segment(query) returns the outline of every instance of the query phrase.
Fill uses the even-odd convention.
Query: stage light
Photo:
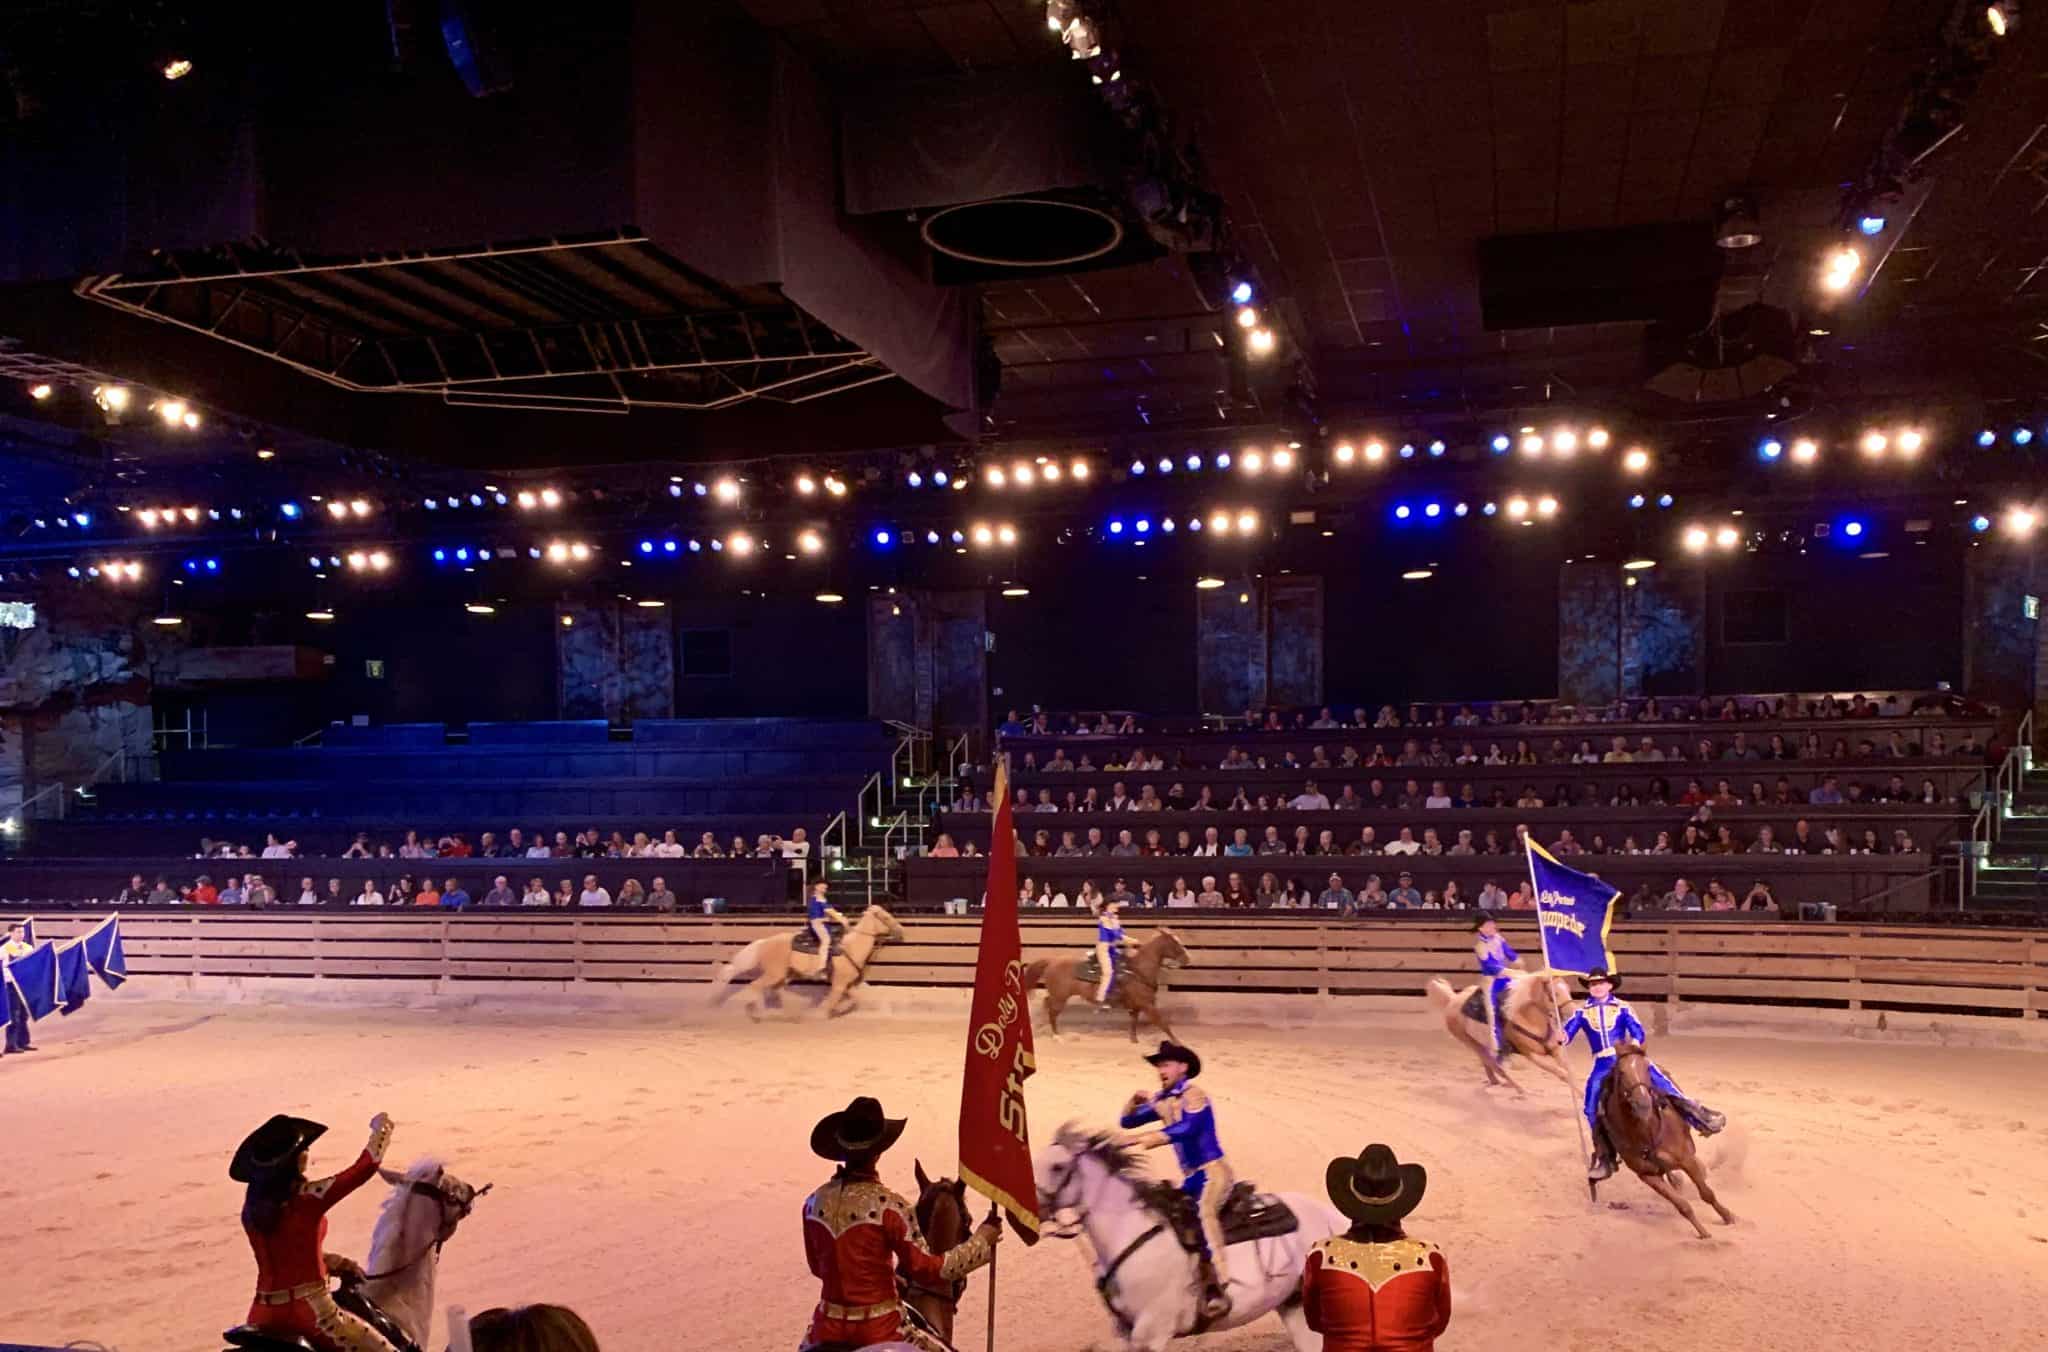
[[[1239,514],[1236,521],[1237,530],[1242,534],[1250,534],[1258,527],[1258,517],[1254,512],[1244,511]]]
[[[1147,471],[1147,467],[1145,463],[1142,459],[1135,459],[1130,463],[1129,472],[1132,476],[1143,476]]]
[[[654,541],[648,539],[644,539],[639,542],[639,552],[645,555],[652,555],[655,550],[655,545]]]
[[[1890,441],[1882,431],[1872,430],[1865,433],[1859,443],[1861,451],[1868,457],[1877,457],[1883,455]]]
[[[555,489],[550,487],[540,491],[539,498],[542,506],[553,508],[559,506],[562,500],[561,494]]]
[[[181,425],[188,406],[180,399],[168,399],[159,402],[156,407],[160,417],[169,426]]]
[[[326,509],[331,516],[338,519],[345,518],[348,514],[348,505],[340,500],[332,500],[326,503]]]
[[[1398,457],[1405,460],[1414,458],[1415,449],[1412,443],[1404,443],[1398,449]]]
[[[470,602],[465,604],[464,608],[467,613],[480,616],[487,616],[495,614],[495,607],[487,603],[479,602]]]
[[[93,398],[103,411],[117,416],[126,410],[132,400],[131,392],[125,387],[117,385],[94,386]]]
[[[1005,524],[998,527],[997,532],[997,538],[1000,543],[1006,545],[1014,545],[1017,541],[1017,533],[1013,525]]]
[[[1157,463],[1158,472],[1162,474],[1170,474],[1174,468],[1174,462],[1171,457],[1162,456]]]
[[[1070,474],[1073,479],[1084,482],[1090,478],[1091,470],[1087,461],[1077,459],[1071,463]],[[943,483],[943,478],[939,481]]]
[[[188,523],[197,523],[200,514],[198,508],[189,506],[180,510]],[[165,515],[167,522],[171,514],[167,511]]]
[[[845,600],[843,594],[828,589],[818,592],[814,598],[818,603],[827,604],[839,604]]]
[[[1148,518],[1140,517],[1133,524],[1133,529],[1136,534],[1142,535],[1150,533],[1151,524]]]
[[[1011,478],[1013,483],[1021,487],[1030,486],[1036,480],[1033,468],[1029,463],[1018,463],[1011,468]]]
[[[1520,443],[1520,449],[1524,455],[1537,456],[1543,452],[1545,446],[1544,437],[1534,433],[1528,433],[1523,436]]]
[[[475,493],[471,493],[468,499],[470,506],[480,508],[483,504],[483,498],[481,494]]]
[[[1646,499],[1643,494],[1638,493],[1631,496],[1628,500],[1628,506],[1633,509],[1640,509],[1645,505]]]
[[[1768,438],[1759,444],[1758,454],[1761,459],[1768,462],[1778,460],[1783,452],[1782,442],[1774,438]]]
[[[2013,507],[2007,511],[2004,523],[2007,534],[2017,537],[2030,536],[2038,524],[2039,514],[2035,509],[2024,507]]]
[[[1405,570],[1401,575],[1402,580],[1413,581],[1427,580],[1433,577],[1433,570],[1424,568]]]
[[[1039,474],[1048,482],[1057,482],[1060,478],[1062,473],[1060,465],[1056,462],[1049,462],[1039,467]]]
[[[1735,527],[1723,525],[1715,532],[1715,542],[1717,546],[1725,550],[1733,549],[1740,541],[1740,533]]]
[[[670,554],[674,554],[678,552],[678,541],[672,538],[663,539],[662,546],[663,552]]]
[[[2012,434],[2012,439],[2015,444],[2024,446],[2030,443],[2034,436],[2030,428],[2024,427],[2018,427]]]
[[[1174,533],[1176,529],[1176,520],[1170,516],[1162,519],[1160,526],[1163,533]]]
[[[1794,441],[1789,449],[1790,458],[1796,463],[1811,464],[1817,460],[1819,446],[1813,439],[1802,437]]]
[[[1841,526],[1842,535],[1850,539],[1859,539],[1865,532],[1865,526],[1863,522],[1853,518],[1844,521]]]
[[[1626,571],[1639,571],[1656,567],[1655,560],[1644,558],[1636,558],[1625,561],[1622,566]]]
[[[182,624],[182,618],[175,615],[164,614],[153,617],[152,623],[161,626],[176,626]]]
[[[368,567],[368,555],[362,551],[353,551],[346,556],[347,566],[352,570],[360,571]]]
[[[1546,495],[1538,500],[1536,507],[1538,515],[1546,517],[1555,515],[1559,507],[1558,499]]]
[[[1340,443],[1333,449],[1333,459],[1335,463],[1346,465],[1352,464],[1356,457],[1356,450],[1350,443]]]
[[[334,612],[326,609],[317,609],[305,612],[305,619],[320,622],[331,622],[334,618]]]
[[[1976,442],[1981,447],[1990,447],[1996,444],[1997,436],[1995,431],[1987,428],[1980,431],[1977,435]]]
[[[1511,445],[1510,439],[1505,434],[1494,436],[1489,443],[1492,451],[1496,454],[1504,454],[1510,449]]]
[[[1986,7],[1985,16],[1988,27],[1994,37],[2002,38],[2009,32],[2013,19],[2012,6],[2005,3],[1995,3]]]
[[[1498,508],[1497,504],[1492,501],[1486,501],[1482,507],[1482,514],[1488,517],[1496,515]]]
[[[1007,486],[1007,476],[1001,467],[990,465],[984,471],[984,481],[990,488],[1002,488]]]
[[[888,530],[884,528],[876,530],[873,534],[874,544],[879,548],[886,548],[894,544],[894,535]]]
[[[1238,304],[1248,304],[1253,298],[1253,286],[1247,281],[1240,281],[1234,287],[1231,293],[1231,299]]]
[[[702,542],[698,539],[692,536],[687,542],[687,549],[693,554],[702,552]]]
[[[1250,349],[1256,355],[1269,355],[1274,349],[1277,342],[1271,330],[1261,328],[1253,330],[1250,335]]]
[[[189,59],[181,57],[175,57],[166,61],[160,69],[163,78],[167,81],[173,82],[181,79],[190,74],[194,68],[193,62]]]
[[[74,579],[81,578],[81,569],[74,565],[69,567],[67,571],[68,576]]]
[[[700,497],[707,496],[709,490],[707,485],[701,481],[693,481],[691,484],[691,490],[694,495]]]
[[[936,486],[943,487],[947,486],[951,478],[945,470],[937,470],[932,474],[933,482]],[[1077,466],[1077,477],[1079,471]]]
[[[1409,519],[1412,514],[1410,506],[1404,502],[1395,506],[1393,514],[1396,519],[1404,521]]]
[[[1247,329],[1253,328],[1257,325],[1258,319],[1257,312],[1249,306],[1244,306],[1236,310],[1235,319],[1239,327]]]
[[[1578,437],[1575,431],[1569,428],[1559,428],[1550,436],[1549,443],[1552,449],[1560,455],[1569,455],[1575,452],[1578,447]]]
[[[555,541],[549,543],[546,548],[547,557],[552,562],[560,563],[568,560],[568,547],[565,542]]]
[[[1239,465],[1241,470],[1248,475],[1257,475],[1262,473],[1265,467],[1265,458],[1261,452],[1254,450],[1247,450],[1239,457]]]
[[[1201,456],[1195,453],[1191,453],[1185,457],[1185,468],[1190,472],[1198,472],[1202,467],[1203,462]]]
[[[370,503],[363,499],[358,498],[351,501],[348,505],[350,512],[358,517],[366,517],[372,509]]]
[[[1377,464],[1384,460],[1386,448],[1382,442],[1375,440],[1367,443],[1363,449],[1364,458],[1368,464]]]
[[[735,532],[725,541],[725,545],[730,551],[743,556],[751,554],[755,547],[755,542],[752,536],[744,532]]]
[[[1595,450],[1603,450],[1610,444],[1610,435],[1605,428],[1597,426],[1589,430],[1586,439],[1586,443],[1589,448]]]
[[[801,474],[794,480],[794,485],[799,494],[810,495],[815,493],[817,486],[816,482],[809,474]],[[915,486],[915,475],[912,479],[912,486]]]
[[[1463,518],[1467,516],[1469,512],[1469,507],[1467,503],[1461,501],[1456,503],[1453,509],[1453,515],[1459,518]]]
[[[1433,501],[1426,504],[1423,510],[1425,517],[1432,519],[1440,517],[1442,510],[1440,503]]]
[[[950,541],[955,545],[959,545],[963,543],[965,539],[964,533],[957,528],[950,533]]]
[[[1666,493],[1659,496],[1657,501],[1660,508],[1668,509],[1673,505],[1674,499],[1671,494]]]
[[[1506,510],[1511,519],[1520,520],[1528,516],[1530,508],[1527,499],[1516,497],[1508,500],[1506,504]]]
[[[1902,456],[1911,457],[1917,454],[1924,444],[1924,434],[1918,429],[1909,428],[1898,431],[1895,437],[1896,447]]]
[[[1989,530],[1992,523],[1990,518],[1982,514],[1978,514],[1972,518],[1969,524],[1972,531],[1982,533]]]
[[[1854,282],[1862,263],[1861,251],[1852,246],[1843,245],[1830,252],[1825,261],[1821,282],[1823,289],[1836,293],[1848,290]]]
[[[683,493],[683,485],[676,481],[671,481],[667,486],[667,492],[673,498],[680,498]],[[521,494],[522,499],[531,495]],[[522,501],[521,506],[531,505]]]
[[[715,487],[715,496],[719,502],[729,504],[738,501],[740,494],[740,486],[737,480],[729,476],[717,480]],[[827,480],[828,489],[831,481]]]
[[[153,509],[143,509],[137,513],[138,520],[147,529],[154,529],[158,522],[158,513]]]
[[[992,543],[994,537],[992,529],[986,525],[977,525],[971,530],[975,544],[985,546]]]
[[[1694,526],[1686,529],[1683,535],[1683,543],[1686,550],[1697,553],[1704,551],[1709,542],[1709,533],[1704,527]]]
[[[1219,470],[1225,470],[1231,467],[1232,458],[1229,452],[1218,452],[1214,459],[1215,468]]]
[[[1640,447],[1636,447],[1627,451],[1622,460],[1622,464],[1625,471],[1631,473],[1639,473],[1644,471],[1648,468],[1650,461],[1648,452]]]
[[[1205,525],[1199,516],[1194,517],[1190,517],[1187,523],[1187,529],[1191,532],[1199,533]]]
[[[1231,520],[1228,514],[1222,511],[1212,512],[1209,521],[1209,525],[1212,531],[1221,534],[1227,534],[1230,528]]]
[[[533,490],[523,490],[517,493],[515,500],[517,506],[523,510],[530,510],[538,506],[538,496]],[[429,499],[426,504],[431,510],[435,505],[434,500]],[[677,489],[678,485],[671,484],[671,490]]]
[[[1873,214],[1866,214],[1859,217],[1857,227],[1860,233],[1866,237],[1874,237],[1884,232],[1887,222],[1885,216]]]
[[[54,391],[52,386],[46,383],[39,383],[30,387],[29,392],[31,398],[38,402],[46,401],[52,398]]]
[[[1218,577],[1205,575],[1198,578],[1195,585],[1198,590],[1217,590],[1225,586],[1224,580]]]
[[[76,525],[82,528],[89,527],[93,519],[89,512],[81,511],[73,514],[72,519]]]
[[[1432,440],[1428,446],[1428,453],[1433,458],[1441,458],[1446,452],[1446,444],[1441,440]]]
[[[1112,519],[1108,524],[1108,530],[1111,535],[1122,535],[1124,528],[1124,522],[1120,519]]]
[[[456,555],[457,561],[465,563],[469,561],[470,555],[470,550],[466,547],[457,548]]]
[[[1295,457],[1291,449],[1276,449],[1272,454],[1272,466],[1277,471],[1285,471],[1293,468]]]

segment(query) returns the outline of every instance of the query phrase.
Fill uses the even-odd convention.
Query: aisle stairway
[[[2012,805],[1999,828],[1990,855],[1976,869],[1971,905],[1976,909],[2048,911],[2048,773],[2019,770]]]

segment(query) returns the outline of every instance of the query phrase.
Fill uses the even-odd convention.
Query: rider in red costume
[[[392,1134],[392,1121],[381,1112],[371,1120],[369,1141],[353,1163],[333,1177],[311,1180],[306,1177],[306,1151],[326,1130],[325,1125],[283,1115],[276,1115],[242,1142],[229,1169],[231,1179],[249,1185],[241,1218],[258,1266],[257,1288],[247,1324],[272,1335],[306,1338],[324,1352],[392,1352],[389,1344],[369,1326],[336,1305],[329,1290],[325,1243],[327,1210],[375,1176]]]

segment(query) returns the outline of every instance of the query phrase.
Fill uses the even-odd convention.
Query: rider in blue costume
[[[1105,1004],[1123,965],[1125,952],[1132,944],[1124,935],[1120,917],[1121,902],[1106,898],[1100,903],[1096,913],[1097,925],[1095,951],[1101,971],[1095,996],[1097,1005]]]
[[[1126,1131],[1157,1122],[1164,1129],[1134,1137],[1132,1144],[1147,1149],[1171,1145],[1183,1175],[1181,1190],[1195,1201],[1205,1249],[1203,1315],[1211,1321],[1227,1315],[1232,1305],[1227,1293],[1228,1277],[1220,1210],[1236,1181],[1222,1151],[1215,1127],[1214,1105],[1204,1090],[1191,1082],[1201,1071],[1200,1057],[1188,1047],[1163,1040],[1157,1052],[1143,1058],[1157,1069],[1162,1088],[1158,1094],[1134,1093],[1119,1121]]]
[[[828,884],[822,880],[812,884],[807,905],[807,926],[817,938],[820,956],[829,966],[832,949],[831,925],[835,924],[844,930],[849,922],[828,900]]]
[[[1489,978],[1487,1004],[1495,1058],[1499,1058],[1506,1050],[1502,1029],[1503,1017],[1502,1003],[1513,978],[1509,969],[1520,964],[1520,956],[1499,933],[1493,916],[1484,916],[1474,925],[1475,935],[1474,952],[1481,972]]]
[[[1617,1169],[1614,1148],[1599,1120],[1601,1090],[1616,1064],[1618,1044],[1628,1042],[1646,1045],[1646,1031],[1628,1004],[1614,995],[1620,980],[1603,971],[1593,971],[1584,979],[1588,1000],[1563,1026],[1566,1043],[1583,1032],[1595,1058],[1585,1089],[1584,1111],[1595,1141],[1594,1156],[1587,1173],[1595,1181],[1611,1176]],[[1725,1127],[1725,1116],[1686,1096],[1653,1061],[1647,1066],[1653,1087],[1671,1101],[1692,1128],[1707,1136]]]

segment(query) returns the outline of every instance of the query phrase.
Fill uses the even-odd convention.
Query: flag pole
[[[1555,977],[1548,949],[1548,931],[1542,922],[1541,891],[1536,875],[1535,856],[1538,847],[1533,840],[1525,836],[1524,844],[1530,877],[1532,901],[1535,905],[1538,918],[1539,944],[1542,950],[1546,974],[1545,981],[1549,986],[1556,1026],[1561,1033],[1565,1022],[1561,1002],[1555,989]],[[1580,1159],[1590,1161],[1591,1149],[1581,1105],[1573,1104],[1571,1114],[1580,1144]],[[1597,1201],[1597,1184],[1589,1177],[1587,1181],[1590,1201]],[[1569,1071],[1569,1063],[1564,1054],[1566,1049],[1561,1047],[1558,1054],[1560,1063]],[[1569,1081],[1565,1083],[1569,1094]]]
[[[988,1266],[989,1284],[986,1341],[987,1352],[995,1352],[996,1342],[996,1299],[997,1251],[992,1249]]]

